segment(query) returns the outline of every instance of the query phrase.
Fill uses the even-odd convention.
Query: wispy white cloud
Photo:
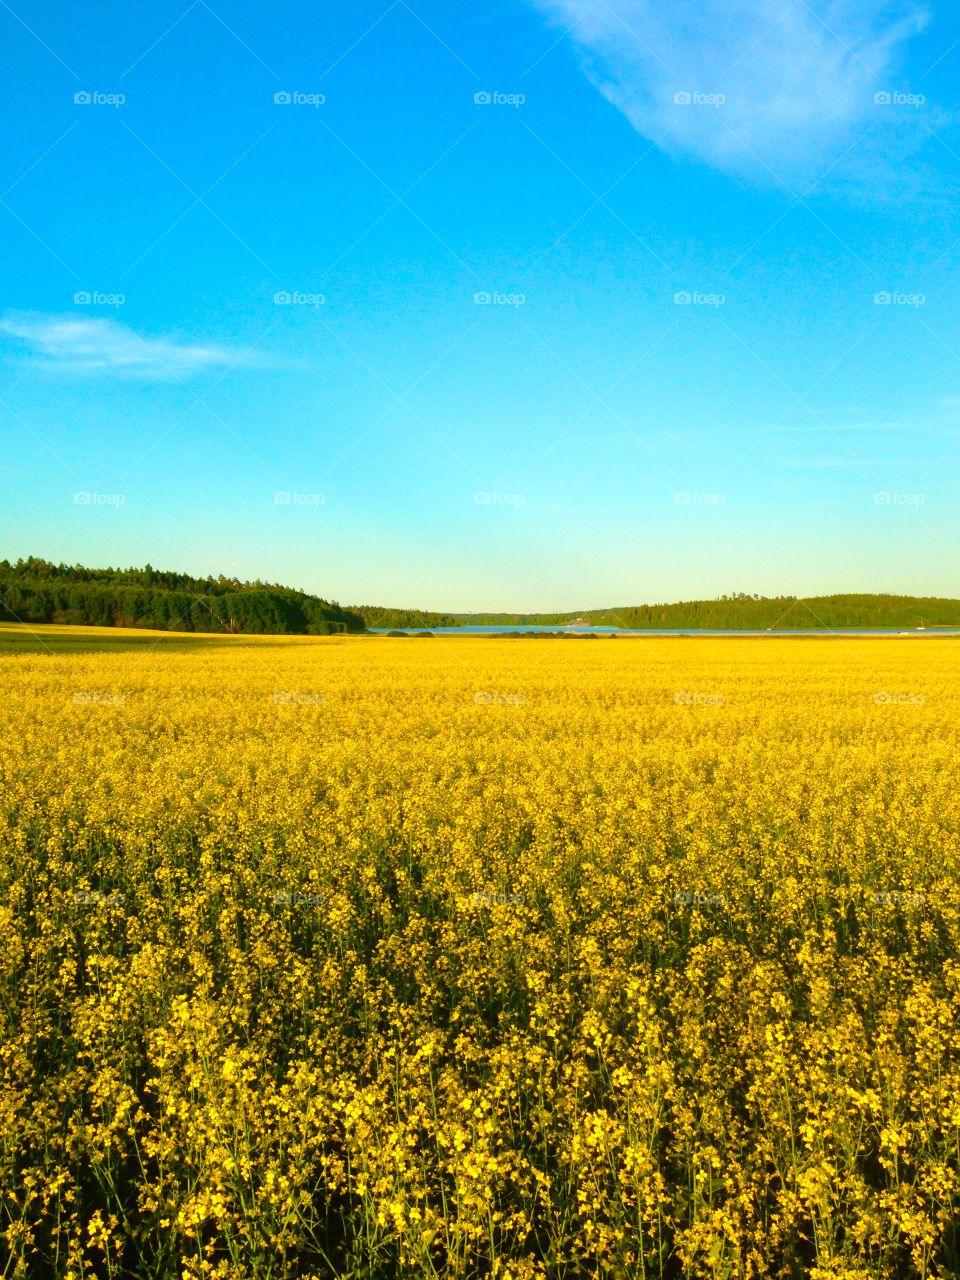
[[[918,109],[901,101],[875,102],[875,94],[906,92],[907,86],[896,82],[896,65],[905,42],[925,26],[926,14],[913,0],[671,0],[532,0],[552,21],[567,26],[588,77],[640,132],[673,154],[691,156],[723,171],[773,180],[813,179],[874,125],[887,129]]]
[[[788,467],[795,469],[824,469],[870,467],[885,467],[889,466],[908,467],[917,465],[917,459],[842,459],[830,458],[828,459],[790,460],[783,464]]]
[[[862,406],[823,406],[814,414],[803,415],[803,420],[779,421],[765,428],[764,434],[809,437],[828,434],[839,438],[846,434],[895,433],[931,438],[945,434],[954,435],[956,431],[956,417],[960,404],[960,396],[943,395],[932,399],[919,400],[904,409],[899,417],[885,409],[871,410]]]
[[[821,434],[839,435],[845,433],[874,432],[920,432],[925,428],[916,422],[876,420],[878,421],[844,422],[832,424],[794,425],[779,423],[767,429],[772,433],[807,436]]]
[[[276,362],[256,350],[246,352],[211,343],[196,343],[170,337],[160,338],[141,335],[114,318],[11,311],[0,318],[0,332],[20,342],[35,359],[36,367],[82,375],[108,375],[131,379],[184,379],[202,372],[243,363],[266,367]]]

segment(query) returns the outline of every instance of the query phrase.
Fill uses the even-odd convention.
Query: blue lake
[[[890,636],[905,635],[921,637],[942,635],[960,636],[960,628],[937,627],[921,631],[896,627],[834,628],[783,628],[775,630],[719,629],[694,628],[684,629],[649,628],[631,629],[603,626],[527,625],[492,624],[488,625],[453,627],[434,627],[429,629],[433,635],[504,635],[529,633],[546,634],[558,633],[633,636],[726,636],[754,637],[775,636]],[[371,634],[386,634],[390,630],[405,630],[405,634],[414,635],[427,628],[371,628]]]

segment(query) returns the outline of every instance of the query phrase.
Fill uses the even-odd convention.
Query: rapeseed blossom
[[[0,1067],[0,1244],[7,1277],[576,1277],[956,1276],[960,1193],[960,792],[960,683],[952,640],[714,639],[564,640],[329,638],[224,639],[216,645],[3,656],[0,710],[0,986],[3,992]]]

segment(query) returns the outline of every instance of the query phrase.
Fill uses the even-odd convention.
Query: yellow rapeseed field
[[[950,638],[862,639],[276,638],[129,644],[88,631],[69,649],[54,642],[0,657],[1,899],[0,1249],[5,1277],[666,1277],[948,1277],[960,1268],[960,791],[960,651]]]

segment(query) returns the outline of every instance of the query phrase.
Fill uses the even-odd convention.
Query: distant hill
[[[146,568],[97,569],[53,563],[32,557],[14,562],[0,560],[0,619],[7,621],[144,628],[192,632],[240,632],[254,634],[327,634],[364,631],[363,618],[333,602],[282,585],[220,577],[195,578],[187,574]]]
[[[371,629],[430,629],[436,627],[453,627],[462,624],[457,615],[420,610],[363,605],[350,607],[363,619],[366,626]]]
[[[730,595],[708,600],[553,613],[448,613],[370,605],[348,607],[283,585],[218,576],[201,578],[152,568],[100,569],[54,563],[32,557],[14,562],[0,560],[0,621],[134,627],[189,632],[238,632],[254,634],[328,634],[376,629],[418,630],[475,625],[561,625],[576,618],[587,624],[627,628],[778,630],[865,627],[960,626],[960,599],[879,594],[844,594],[814,597]]]
[[[779,630],[849,627],[873,627],[960,626],[960,599],[902,596],[883,594],[843,594],[813,597],[765,597],[737,594],[716,599],[543,614],[456,614],[457,625],[511,624],[516,625],[548,625],[578,618],[591,625],[607,625],[624,628],[679,628]]]

